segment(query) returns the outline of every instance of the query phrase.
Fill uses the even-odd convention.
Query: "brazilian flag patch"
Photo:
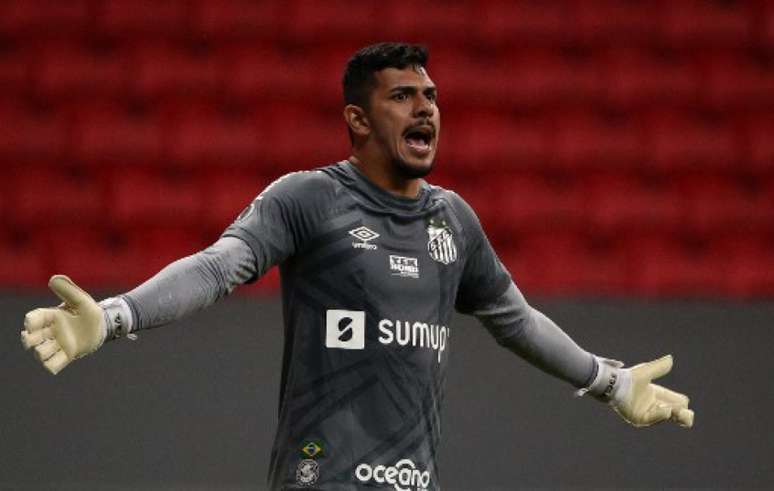
[[[313,459],[325,456],[322,445],[319,441],[311,440],[306,442],[305,442],[301,449],[301,453],[307,458]]]

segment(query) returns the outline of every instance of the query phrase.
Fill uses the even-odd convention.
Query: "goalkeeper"
[[[272,451],[269,476],[270,489],[355,490],[368,487],[420,490],[439,489],[437,460],[448,353],[455,343],[450,323],[454,310],[477,317],[498,343],[537,367],[605,403],[630,424],[640,427],[670,420],[688,428],[694,423],[687,397],[651,382],[671,371],[671,355],[629,368],[583,350],[550,319],[529,305],[494,252],[473,210],[457,194],[423,181],[433,166],[440,135],[440,115],[436,88],[426,71],[427,51],[419,46],[384,42],[358,51],[348,62],[344,75],[344,114],[353,148],[349,159],[311,171],[288,174],[262,191],[211,247],[173,263],[132,291],[97,303],[66,276],[53,276],[48,286],[63,300],[59,307],[36,309],[26,315],[21,340],[54,375],[73,361],[97,350],[106,342],[170,323],[214,303],[239,285],[256,280],[275,264],[280,266],[284,312],[284,348],[278,425]]]

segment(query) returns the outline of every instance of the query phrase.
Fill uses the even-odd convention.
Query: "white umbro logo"
[[[351,247],[358,249],[362,249],[373,250],[377,249],[377,246],[368,242],[375,239],[381,236],[377,233],[364,226],[362,226],[355,229],[349,231],[349,234],[362,242],[353,242]]]

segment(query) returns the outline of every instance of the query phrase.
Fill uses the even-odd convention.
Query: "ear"
[[[349,104],[344,108],[343,115],[350,129],[354,135],[362,137],[367,137],[370,133],[371,130],[369,121],[363,108],[357,105]]]

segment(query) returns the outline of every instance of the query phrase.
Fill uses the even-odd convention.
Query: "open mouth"
[[[425,155],[430,152],[435,135],[435,131],[433,127],[429,125],[420,125],[411,127],[405,131],[403,136],[408,146],[418,154]]]

